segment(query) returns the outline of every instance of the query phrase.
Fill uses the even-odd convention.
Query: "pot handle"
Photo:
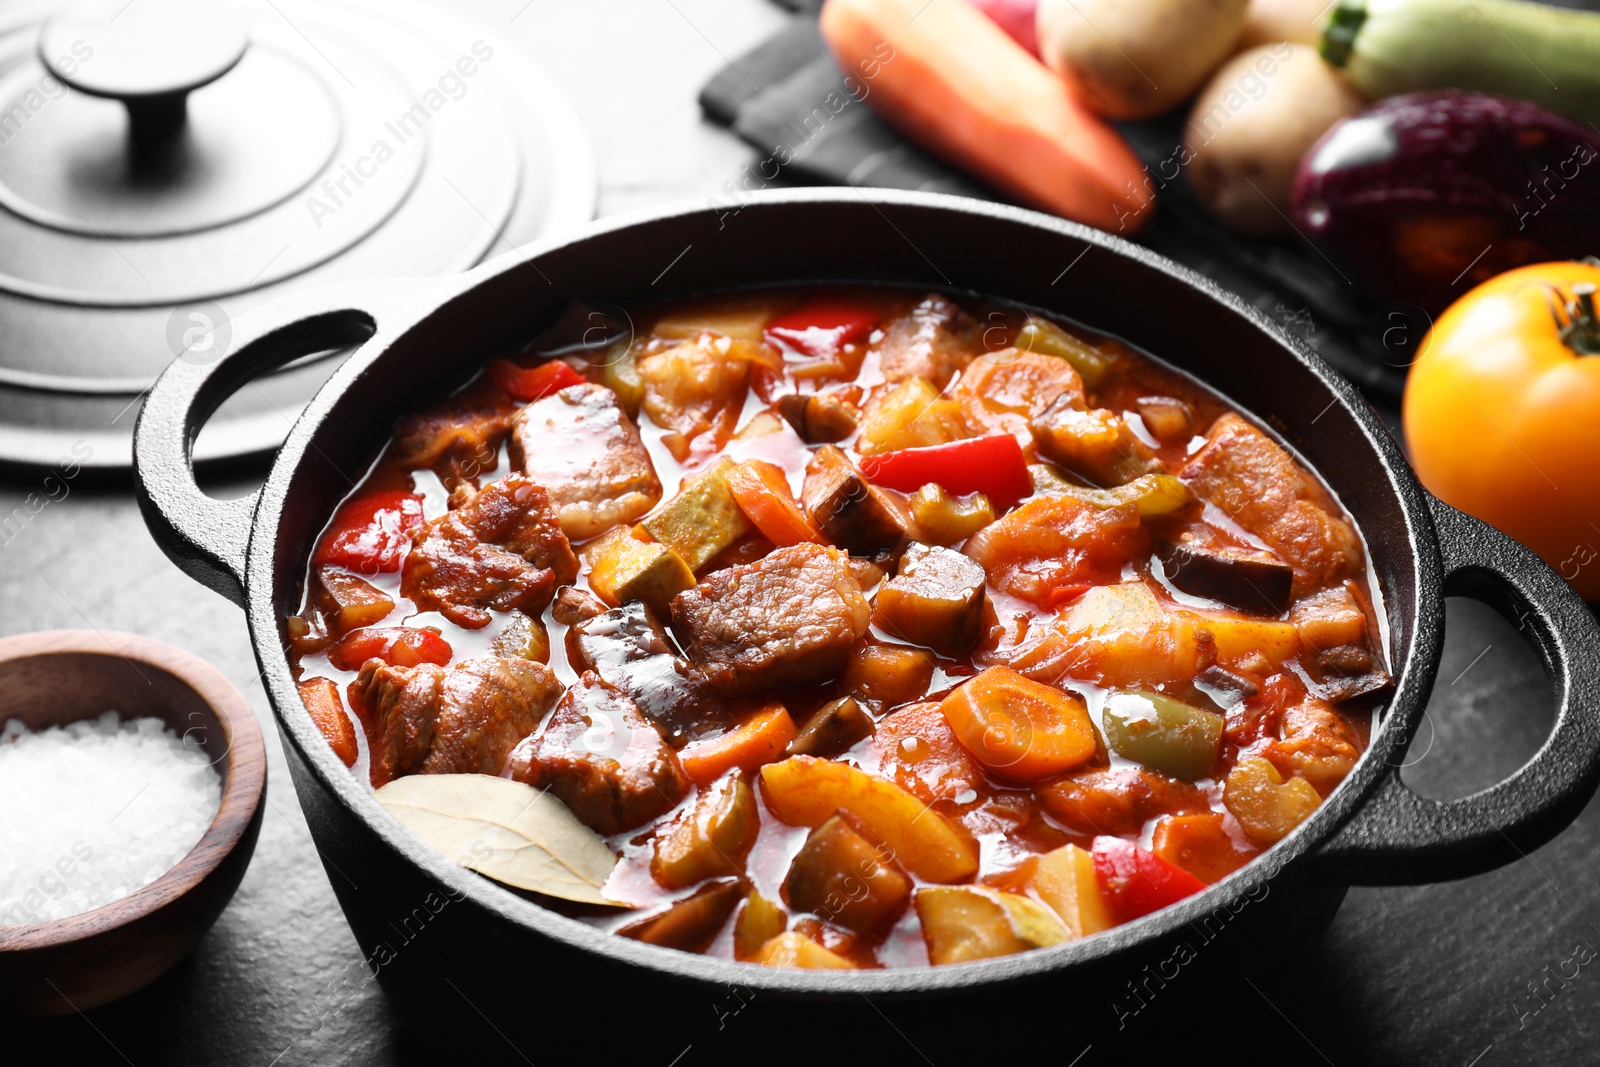
[[[220,357],[201,362],[180,355],[159,375],[145,400],[134,431],[135,494],[148,529],[167,556],[189,576],[243,607],[247,548],[260,491],[229,501],[207,496],[196,483],[191,448],[201,427],[230,395],[258,376],[313,352],[363,344],[377,334],[398,293],[409,294],[418,286],[406,283],[378,288],[368,284],[329,286],[282,298],[251,310],[230,323],[232,344]]]
[[[1429,496],[1444,564],[1444,594],[1467,596],[1490,605],[1529,631],[1558,701],[1553,731],[1537,753],[1514,774],[1489,788],[1458,800],[1440,801],[1419,796],[1401,781],[1398,767],[1391,767],[1367,802],[1317,851],[1315,862],[1348,884],[1375,885],[1423,884],[1471,876],[1514,862],[1557,835],[1573,821],[1600,785],[1600,627],[1590,609],[1557,572],[1509,536]]]

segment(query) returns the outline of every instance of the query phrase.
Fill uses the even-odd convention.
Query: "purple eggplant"
[[[1411,301],[1436,314],[1477,284],[1516,266],[1600,254],[1600,132],[1553,114],[1529,102],[1479,93],[1447,91],[1414,93],[1389,99],[1332,126],[1302,159],[1290,199],[1296,224],[1325,252],[1358,275],[1374,299]]]

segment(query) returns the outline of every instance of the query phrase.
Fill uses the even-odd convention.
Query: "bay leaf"
[[[407,828],[454,862],[508,885],[579,903],[622,905],[602,895],[602,888],[618,860],[600,836],[577,818],[560,800],[518,781],[480,774],[419,774],[395,779],[376,791],[377,800]]]

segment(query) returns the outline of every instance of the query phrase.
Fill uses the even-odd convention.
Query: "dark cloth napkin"
[[[840,184],[934,191],[1004,201],[1005,196],[944,163],[904,139],[857,98],[862,86],[847,83],[822,44],[815,13],[821,0],[790,0],[782,5],[797,12],[783,30],[719,71],[704,87],[698,100],[707,117],[731,130],[762,153],[743,182],[746,188],[792,184]],[[1403,304],[1377,306],[1364,298],[1352,280],[1302,240],[1264,241],[1241,237],[1222,227],[1200,207],[1179,173],[1173,181],[1162,180],[1179,169],[1171,162],[1182,141],[1182,116],[1118,125],[1158,183],[1159,214],[1135,240],[1226,286],[1278,322],[1379,402],[1397,404],[1408,359],[1405,339],[1420,339],[1428,324],[1419,309]]]

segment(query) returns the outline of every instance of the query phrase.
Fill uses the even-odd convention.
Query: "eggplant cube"
[[[673,596],[695,584],[694,576],[685,560],[671,548],[663,544],[639,540],[630,528],[618,527],[590,546],[585,553],[590,566],[589,582],[593,591],[611,606],[635,600],[641,601],[658,614],[666,615]]]
[[[985,594],[985,573],[981,565],[961,553],[947,548],[914,543],[904,554],[898,575],[885,584],[875,599],[874,623],[909,642],[952,655],[970,650],[981,634]]]
[[[912,890],[911,881],[894,866],[889,851],[878,849],[836,814],[818,827],[795,856],[783,886],[784,896],[794,909],[813,913],[829,922],[864,934],[890,921],[903,910]]]
[[[751,531],[751,526],[733,495],[726,477],[733,466],[732,458],[725,458],[704,474],[685,485],[675,497],[657,513],[644,520],[643,527],[656,541],[677,553],[692,572],[698,572],[714,557]]]
[[[839,449],[829,444],[815,454],[807,471],[802,494],[807,511],[835,545],[853,552],[869,553],[876,549],[894,548],[903,543],[908,535],[909,520],[883,491],[871,485],[860,472]]]

